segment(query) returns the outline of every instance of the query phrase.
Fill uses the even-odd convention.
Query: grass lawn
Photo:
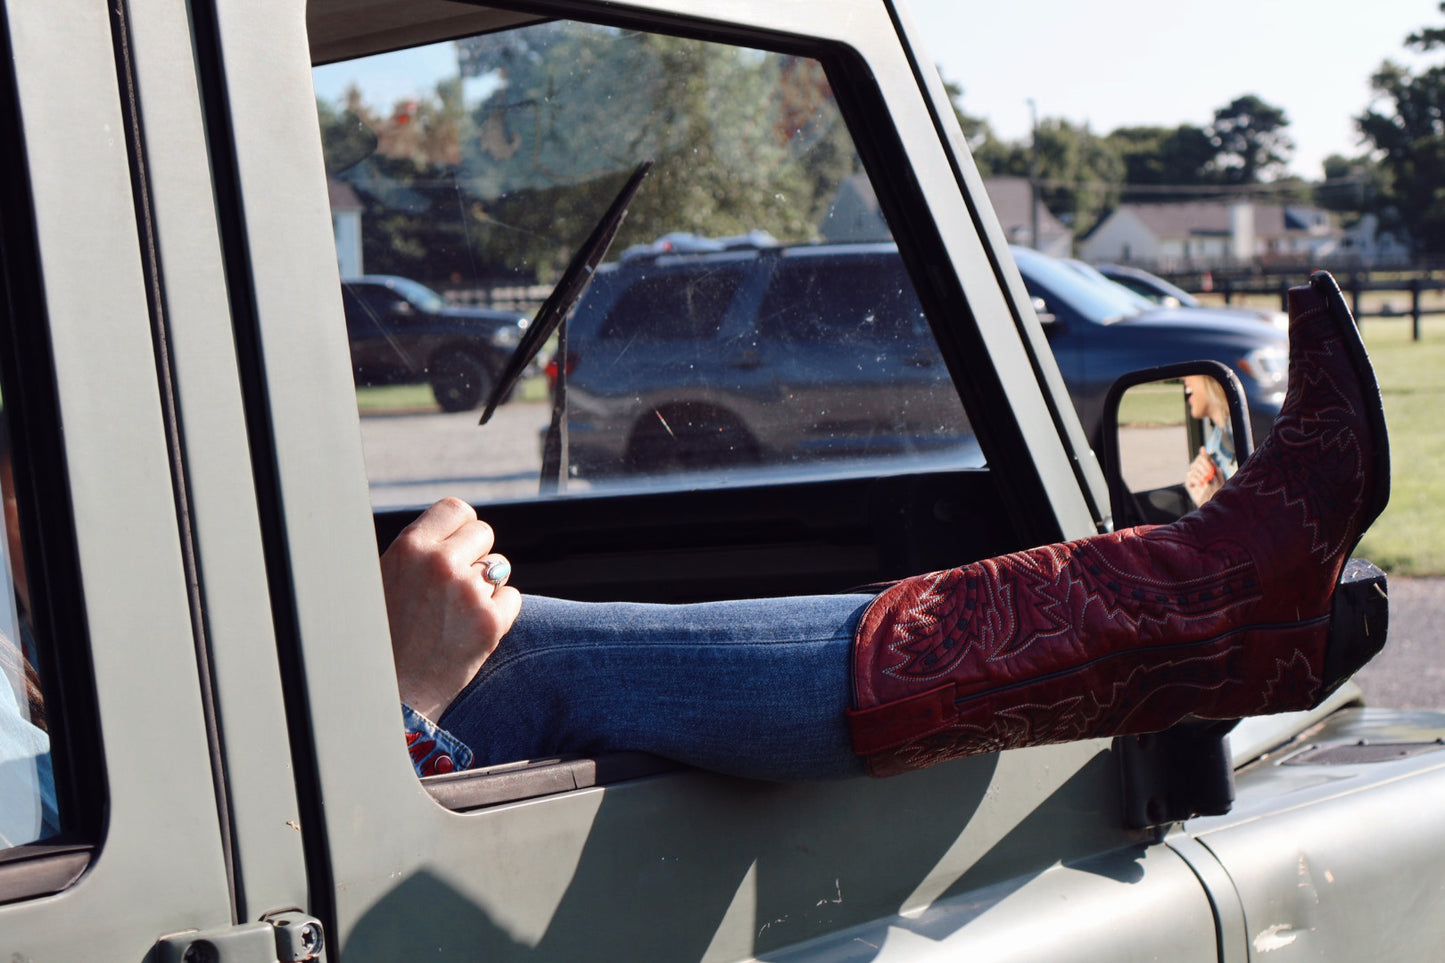
[[[1405,576],[1445,575],[1445,410],[1441,410],[1445,392],[1445,319],[1424,319],[1421,342],[1412,341],[1410,321],[1366,319],[1361,328],[1381,387],[1390,434],[1392,465],[1392,491],[1389,506],[1362,541],[1358,553],[1391,572]]]
[[[356,393],[359,411],[370,413],[438,410],[430,387],[423,384],[413,385],[396,385],[359,388]],[[539,401],[547,398],[546,380],[541,377],[523,378],[514,391],[513,400]]]
[[[1176,380],[1169,382],[1157,382],[1134,387],[1125,393],[1120,404],[1119,425],[1144,426],[1183,425],[1186,412],[1182,383]]]

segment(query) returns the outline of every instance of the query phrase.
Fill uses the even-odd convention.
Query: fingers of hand
[[[467,523],[477,520],[476,512],[469,504],[455,497],[448,497],[442,499],[427,509],[403,530],[402,536],[414,535],[421,539],[432,541],[443,541]]]
[[[522,606],[522,594],[517,590],[509,586],[501,586],[496,589],[491,599],[495,617],[497,618],[498,640],[510,630],[518,617]]]

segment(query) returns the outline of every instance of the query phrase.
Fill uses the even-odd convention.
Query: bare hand
[[[468,504],[454,497],[440,500],[405,528],[380,559],[398,681],[403,702],[434,722],[475,675],[517,618],[521,605],[521,593],[507,585],[494,585],[483,577],[488,564],[505,560],[491,552],[495,535]]]
[[[1223,476],[1205,449],[1201,447],[1199,453],[1190,465],[1186,475],[1185,484],[1186,490],[1196,506],[1203,505],[1223,486],[1224,480]]]

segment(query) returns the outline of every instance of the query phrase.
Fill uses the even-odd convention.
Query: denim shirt
[[[469,747],[422,715],[403,703],[401,707],[406,741],[411,760],[418,775],[422,777],[448,773],[468,769],[473,761],[473,754]]]
[[[1233,446],[1233,439],[1221,425],[1211,424],[1204,448],[1215,464],[1222,477],[1227,480],[1237,471],[1238,465]]]

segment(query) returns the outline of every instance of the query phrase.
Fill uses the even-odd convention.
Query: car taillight
[[[550,389],[555,389],[557,383],[558,367],[558,357],[554,355],[552,359],[546,363],[544,371]],[[566,359],[566,373],[569,377],[576,369],[578,358],[575,353],[569,352]]]

